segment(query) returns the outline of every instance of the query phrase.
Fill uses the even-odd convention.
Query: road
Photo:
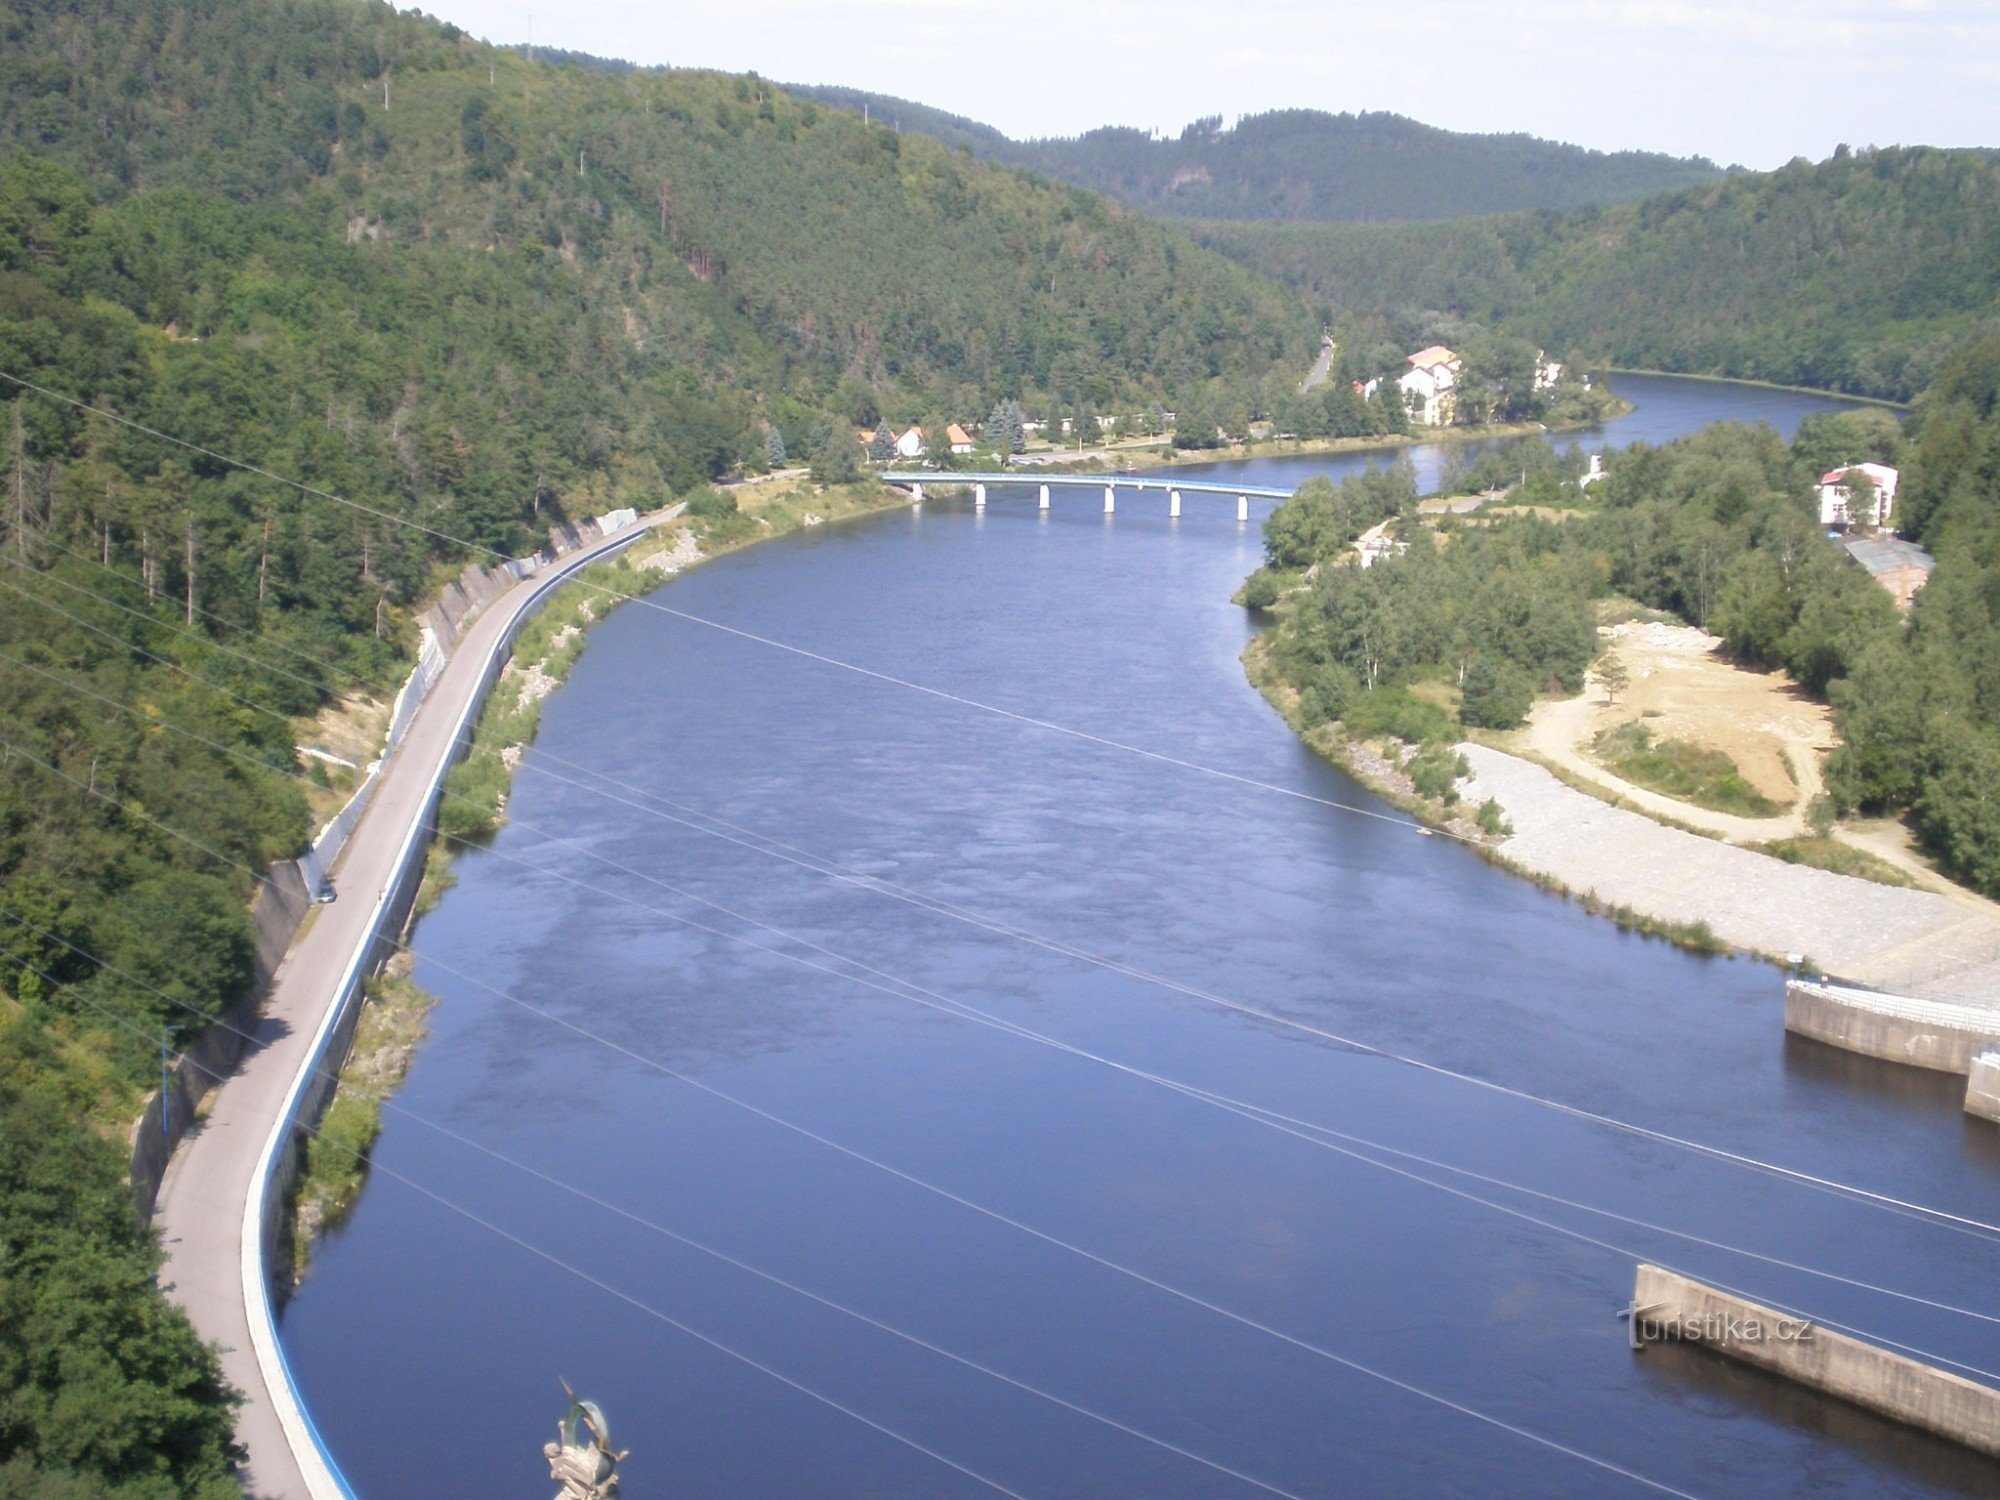
[[[315,910],[281,964],[251,1046],[235,1073],[213,1093],[205,1121],[181,1144],[165,1176],[154,1214],[167,1256],[161,1282],[204,1338],[221,1346],[225,1377],[246,1396],[236,1433],[248,1451],[244,1488],[258,1500],[307,1500],[338,1491],[293,1452],[301,1422],[271,1348],[260,1358],[251,1334],[262,1257],[245,1244],[246,1209],[260,1185],[260,1163],[296,1080],[309,1064],[316,1036],[340,994],[342,978],[358,948],[371,941],[378,900],[394,879],[415,823],[425,816],[436,777],[451,756],[460,722],[483,685],[488,661],[515,621],[547,592],[551,581],[626,545],[650,527],[678,513],[678,507],[571,554],[493,601],[468,628],[397,750],[390,756],[373,802],[360,819],[333,874],[339,899]]]

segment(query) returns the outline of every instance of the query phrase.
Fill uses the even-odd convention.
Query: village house
[[[968,455],[974,451],[974,443],[970,436],[956,423],[946,425],[945,436],[949,452],[954,455]]]
[[[925,437],[920,427],[912,425],[894,440],[895,451],[901,457],[907,459],[918,459],[926,455],[927,447]]]
[[[1397,381],[1416,424],[1427,426],[1447,426],[1455,416],[1457,390],[1464,365],[1458,355],[1444,346],[1435,345],[1407,357],[1412,368]]]
[[[1838,466],[1822,475],[1818,488],[1820,519],[1824,526],[1891,527],[1900,472],[1893,467],[1871,462]],[[1865,492],[1872,486],[1872,504],[1864,503],[1864,514],[1858,517],[1850,515],[1851,502],[1856,492]],[[1857,481],[1857,475],[1868,482],[1865,486]]]

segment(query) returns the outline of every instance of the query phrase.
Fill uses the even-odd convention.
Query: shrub
[[[685,514],[693,519],[717,520],[736,515],[739,509],[735,494],[708,486],[702,486],[685,497]]]
[[[1351,734],[1364,738],[1388,735],[1413,744],[1454,739],[1456,726],[1450,714],[1438,705],[1418,699],[1401,687],[1382,687],[1370,692],[1357,694],[1341,716]]]
[[[1424,746],[1411,760],[1407,767],[1415,790],[1419,795],[1449,807],[1458,801],[1457,780],[1471,773],[1467,761],[1447,743],[1434,742]]]
[[[1243,586],[1242,601],[1247,608],[1260,611],[1269,609],[1279,598],[1282,591],[1275,577],[1268,568],[1261,568],[1252,574]]]

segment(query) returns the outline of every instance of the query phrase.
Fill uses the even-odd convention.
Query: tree
[[[861,478],[859,445],[840,422],[828,424],[809,463],[810,477],[819,484],[843,484],[855,482]]]
[[[1481,656],[1472,662],[1467,671],[1461,698],[1460,717],[1468,725],[1504,730],[1518,727],[1525,719],[1534,700],[1535,684],[1528,674],[1512,663]]]
[[[786,447],[783,435],[777,426],[771,425],[766,428],[764,440],[766,460],[772,471],[785,467],[787,456]]]
[[[1877,487],[1873,479],[1864,471],[1857,467],[1849,469],[1839,485],[1847,524],[1856,529],[1873,529],[1877,519]]]
[[[1615,705],[1619,694],[1629,686],[1630,674],[1622,658],[1614,652],[1607,652],[1597,665],[1597,675],[1606,691],[1608,703]]]

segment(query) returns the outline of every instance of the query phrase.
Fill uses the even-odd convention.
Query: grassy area
[[[1760,852],[1783,860],[1892,886],[1919,889],[1924,888],[1906,873],[1876,855],[1853,847],[1833,837],[1821,836],[1776,840],[1749,846]]]
[[[402,1084],[426,1031],[429,1012],[436,1001],[406,975],[407,958],[398,960],[369,983],[352,1046],[334,1095],[314,1133],[306,1138],[293,1197],[292,1259],[295,1277],[303,1274],[316,1236],[339,1224],[354,1205],[367,1178],[368,1158],[381,1131],[381,1100]]]
[[[1635,721],[1599,735],[1594,744],[1595,753],[1606,767],[1631,783],[1715,812],[1758,818],[1775,816],[1783,809],[1761,794],[1743,777],[1735,762],[1726,754],[1685,741],[1656,739],[1647,725]]]

